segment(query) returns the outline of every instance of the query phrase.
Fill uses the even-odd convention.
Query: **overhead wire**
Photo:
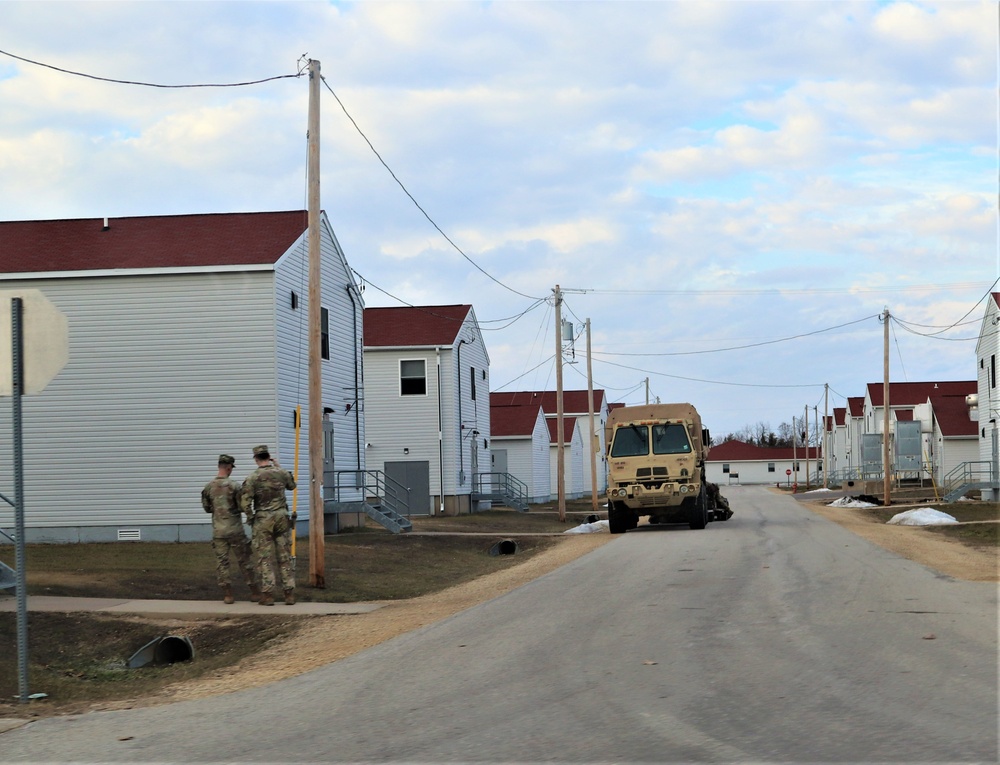
[[[533,300],[539,300],[537,296],[529,295],[511,287],[495,277],[483,268],[464,252],[427,212],[411,193],[384,159],[348,111],[339,97],[326,80],[321,74],[321,81],[337,102],[349,121],[396,183],[426,219],[453,248],[468,262],[483,274],[498,285],[515,294]]]
[[[219,88],[234,87],[241,87],[285,79],[295,79],[304,75],[302,71],[295,74],[278,75],[255,80],[229,83],[166,84],[129,80],[99,76],[63,68],[17,55],[8,51],[0,50],[1,54],[20,61],[66,74],[98,81],[118,84],[167,89]]]
[[[737,346],[701,350],[657,353],[632,353],[600,351],[601,356],[637,356],[642,357],[657,356],[655,357],[697,355],[747,349],[780,343],[824,333],[856,324],[875,318],[879,315],[875,314],[842,324],[792,336]]]

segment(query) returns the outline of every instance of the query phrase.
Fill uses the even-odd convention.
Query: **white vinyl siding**
[[[408,461],[429,461],[430,494],[437,495],[439,491],[438,408],[436,359],[433,349],[422,357],[427,373],[428,394],[424,396],[400,396],[398,375],[401,352],[394,350],[382,350],[368,348],[364,355],[365,387],[365,421],[367,442],[366,461],[370,469],[383,470],[385,462]],[[407,350],[402,352],[408,360],[420,358],[417,353]]]
[[[330,359],[321,360],[321,383],[323,406],[332,410],[327,416],[334,426],[334,470],[364,470],[365,456],[363,447],[365,434],[362,398],[363,376],[361,350],[363,305],[343,254],[324,217],[321,226],[321,268],[320,287],[322,307],[328,311]],[[273,301],[277,308],[277,338],[280,385],[276,415],[279,430],[280,458],[283,467],[293,472],[296,441],[293,412],[301,406],[301,425],[298,438],[297,507],[303,521],[309,514],[309,446],[308,339],[308,236],[304,234],[277,263]],[[341,501],[356,501],[362,499],[360,491],[340,494]],[[298,295],[297,307],[293,310],[290,296],[293,291]]]
[[[366,458],[371,469],[382,470],[385,463],[404,459],[403,448],[408,449],[405,460],[429,462],[430,495],[441,496],[443,479],[443,496],[470,495],[472,488],[472,439],[476,438],[480,472],[489,472],[490,467],[489,360],[474,315],[471,310],[456,337],[472,340],[460,346],[422,347],[367,347],[364,351],[366,418]],[[427,391],[425,396],[405,396],[400,394],[400,360],[425,360]],[[477,369],[477,398],[472,400],[470,386],[470,367]]]
[[[583,445],[578,419],[572,418],[576,420],[570,439],[564,443],[564,488],[567,499],[580,498],[584,494],[583,475]],[[550,441],[550,479],[553,500],[558,497],[558,447],[556,443]],[[589,486],[586,490],[589,496]]]
[[[219,452],[236,455],[238,476],[248,472],[252,445],[275,439],[275,404],[273,278],[269,272],[70,278],[0,283],[0,288],[37,288],[69,318],[69,362],[43,393],[24,398],[23,413],[26,518],[29,528],[68,526],[206,524],[199,497],[202,485],[214,475]],[[10,407],[0,407],[0,432],[10,434]],[[0,507],[0,526],[12,525],[12,512],[4,502]],[[13,464],[9,437],[2,439],[4,464]]]
[[[993,430],[997,428],[1000,419],[1000,389],[994,386],[992,367],[1000,350],[998,339],[1000,324],[997,320],[999,313],[995,298],[991,295],[987,301],[987,306],[981,326],[979,339],[977,343],[976,358],[978,405],[978,457],[975,461],[991,462],[993,458]]]

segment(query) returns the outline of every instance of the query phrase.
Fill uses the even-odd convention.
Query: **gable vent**
[[[141,541],[141,529],[117,529],[117,541]]]

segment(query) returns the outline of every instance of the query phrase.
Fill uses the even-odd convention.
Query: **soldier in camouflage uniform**
[[[259,604],[273,606],[276,581],[271,557],[273,553],[277,563],[285,604],[291,605],[295,604],[294,591],[295,584],[290,551],[292,525],[295,519],[290,517],[284,491],[296,488],[296,483],[292,475],[271,458],[266,444],[252,448],[257,468],[247,476],[242,486],[241,505],[252,528],[252,546],[257,570],[261,581],[262,594]]]
[[[230,477],[236,462],[232,456],[223,453],[218,460],[218,475],[204,487],[200,496],[204,512],[212,514],[213,535],[212,544],[217,560],[217,581],[223,591],[225,603],[230,604],[234,602],[231,586],[230,553],[235,554],[238,565],[251,592],[251,601],[259,601],[260,593],[255,581],[250,546],[243,527],[240,502],[241,484]]]

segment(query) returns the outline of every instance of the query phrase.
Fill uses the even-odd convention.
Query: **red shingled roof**
[[[492,407],[490,412],[491,434],[493,438],[502,437],[526,436],[530,437],[534,431],[540,408],[538,404],[531,405]]]
[[[847,402],[850,413],[850,416],[857,418],[864,416],[864,397],[848,397]]]
[[[762,447],[735,440],[730,440],[718,445],[713,445],[710,450],[706,462],[769,461],[784,461],[791,460],[796,457],[801,460],[807,459],[805,446],[799,446],[795,451],[792,447],[784,448],[774,448]],[[817,447],[808,447],[808,459],[822,458],[822,449]]]
[[[931,396],[930,401],[934,416],[942,433],[945,437],[974,436],[978,434],[979,426],[977,421],[969,419],[969,409],[963,396]]]
[[[563,444],[568,444],[571,442],[576,423],[576,417],[563,416],[563,428],[564,432],[563,439]],[[558,422],[557,418],[554,417],[545,419],[548,426],[550,435],[550,444],[556,444],[558,437]]]
[[[840,407],[834,407],[834,415],[833,415],[836,426],[844,426],[846,423],[846,408]]]
[[[540,403],[546,414],[553,415],[557,413],[557,395],[555,391],[513,391],[511,392],[495,392],[490,395],[491,406],[500,406],[521,405],[531,403]],[[588,391],[584,390],[563,391],[563,407],[564,413],[588,413]],[[594,389],[594,413],[600,412],[604,398],[604,390]]]
[[[976,380],[971,381],[925,382],[902,382],[890,383],[890,408],[895,407],[914,406],[926,403],[929,397],[937,395],[965,395],[977,392],[978,384]],[[867,387],[869,396],[874,407],[881,407],[884,401],[883,394],[883,383],[869,383]]]
[[[439,306],[366,308],[364,312],[364,347],[405,347],[451,346],[456,342],[458,333],[472,309],[472,305],[447,305]]]
[[[307,211],[283,212],[235,213],[109,218],[109,230],[103,230],[103,219],[91,219],[0,222],[0,273],[49,273],[117,269],[147,269],[185,267],[274,264],[307,229]]]

